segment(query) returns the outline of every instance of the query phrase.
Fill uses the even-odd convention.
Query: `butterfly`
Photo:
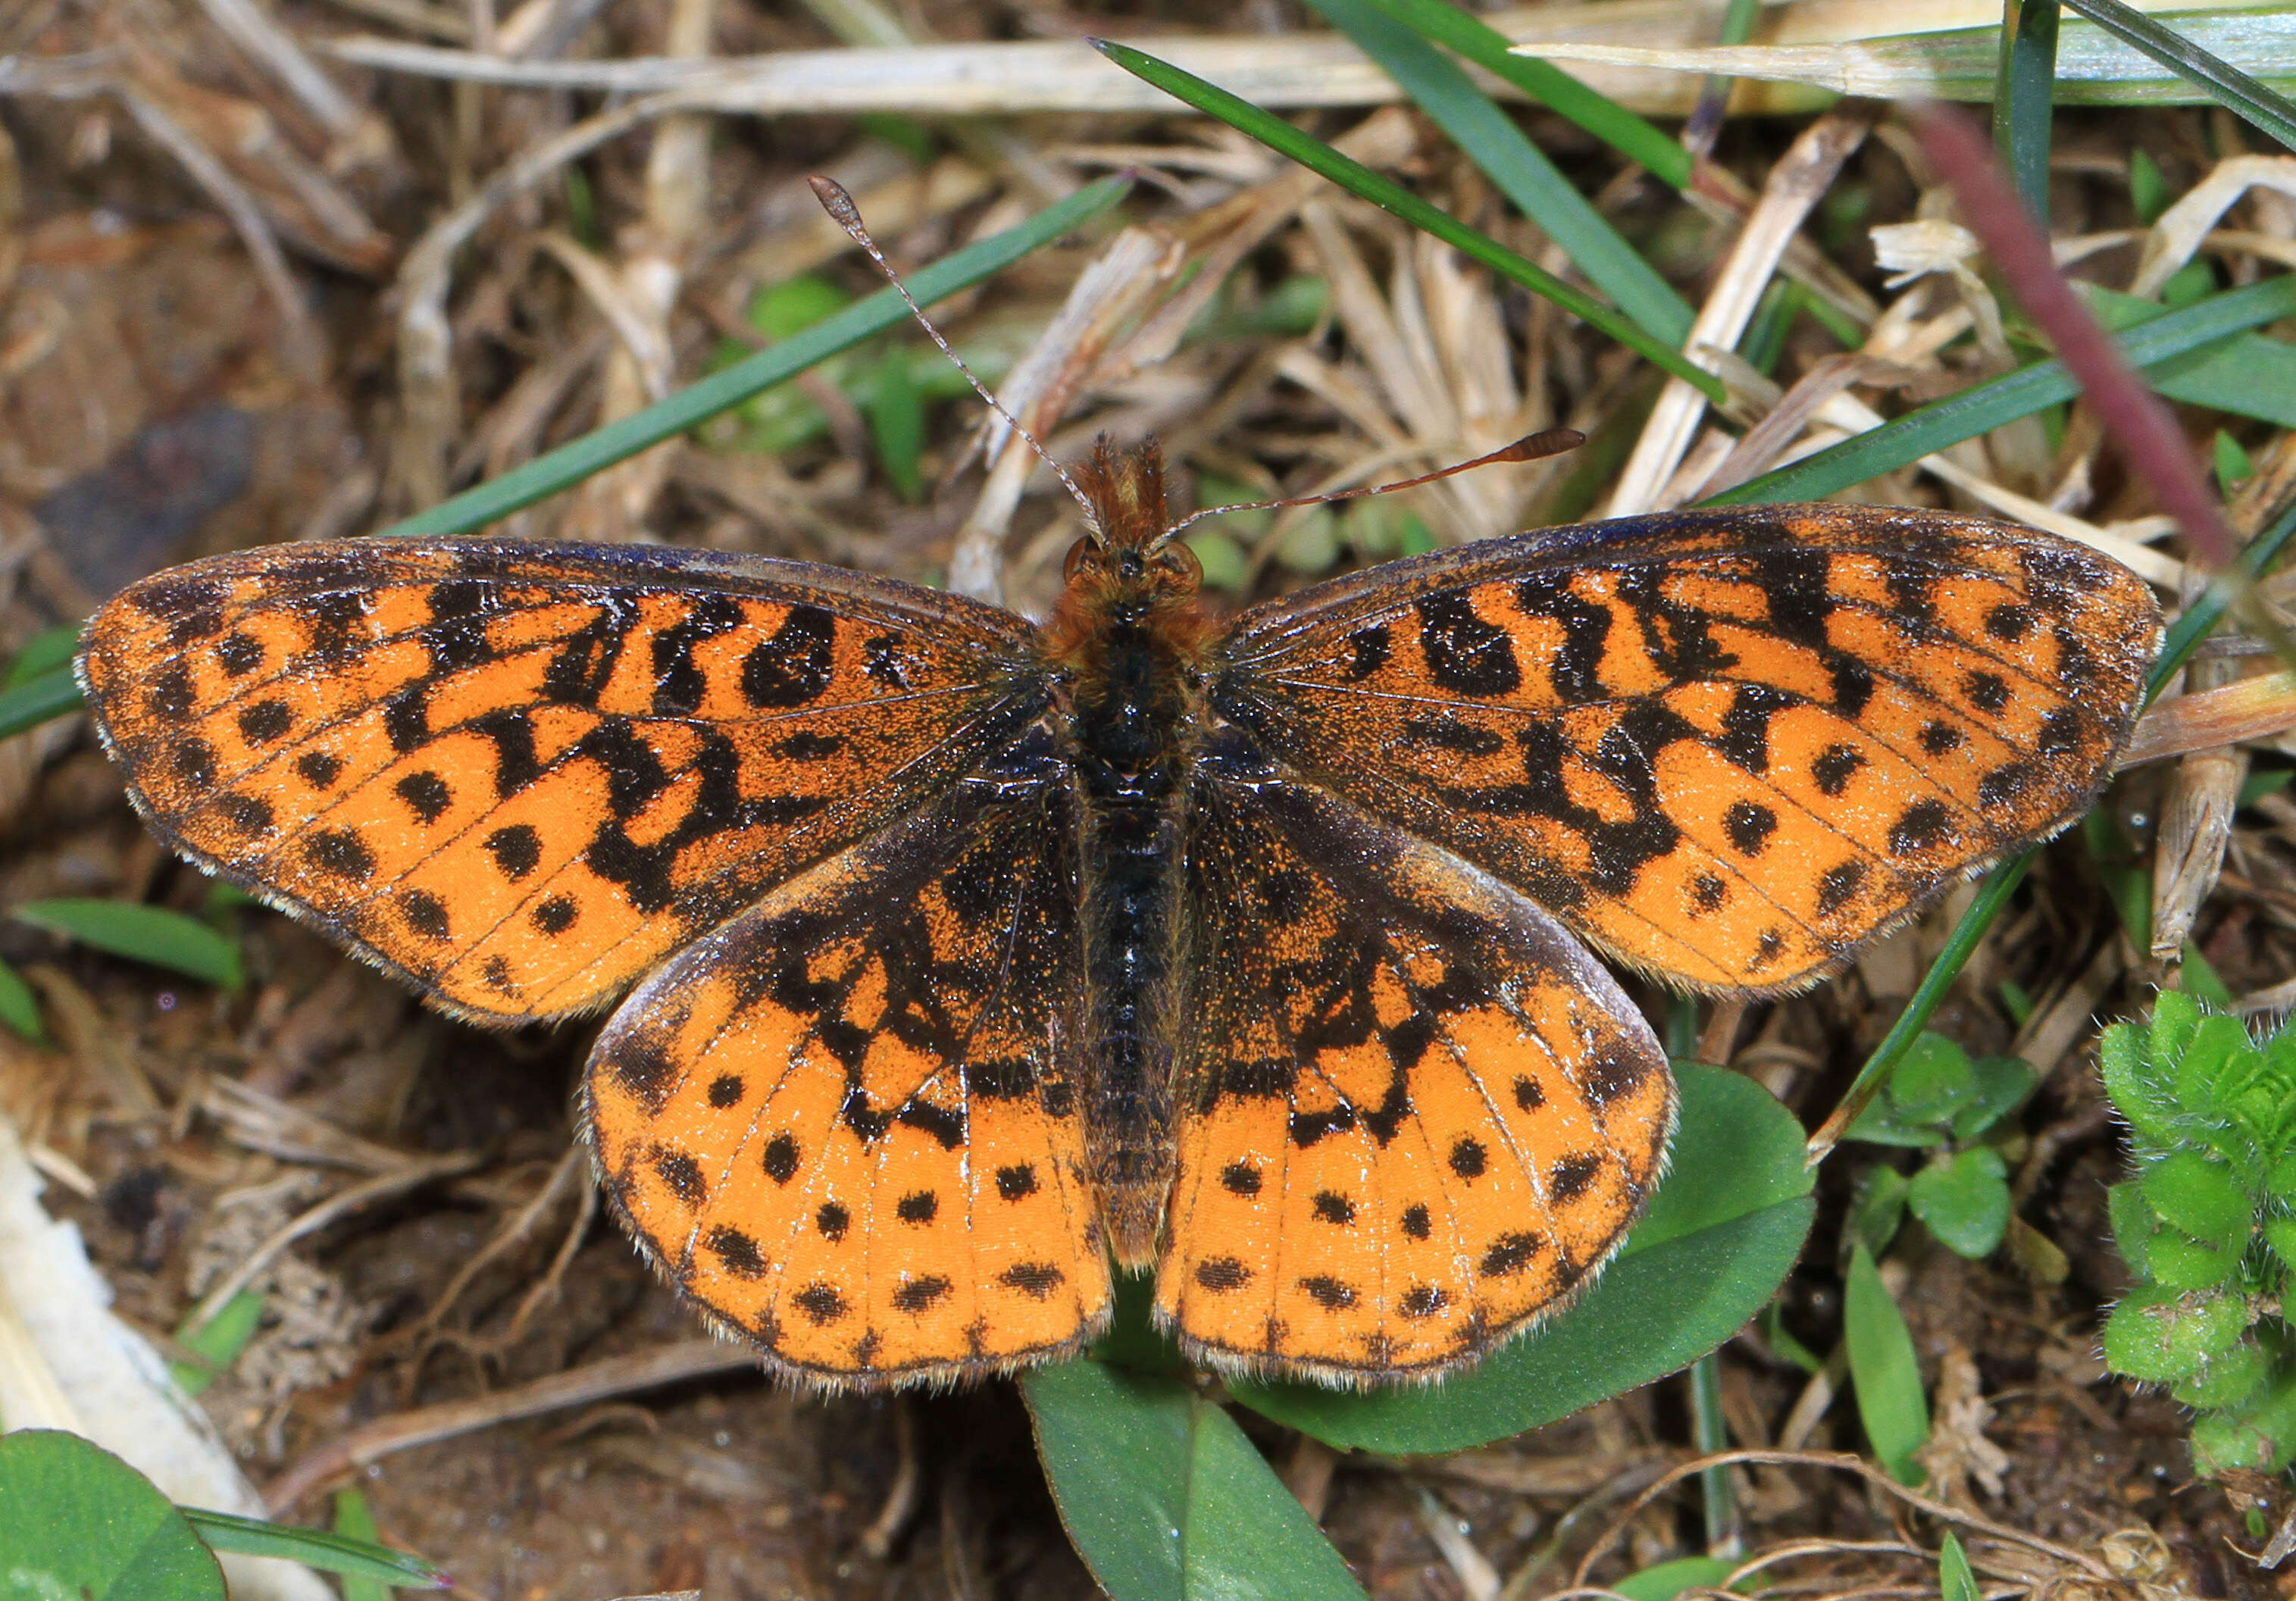
[[[1093,514],[1049,622],[887,578],[791,562],[640,546],[381,540],[258,548],[163,572],[127,588],[90,623],[78,670],[137,809],[172,848],[338,940],[458,1017],[504,1026],[615,1008],[589,1055],[581,1107],[604,1188],[633,1238],[687,1298],[783,1375],[827,1388],[957,1381],[1076,1355],[1110,1320],[1115,1269],[1153,1271],[1156,1320],[1215,1368],[1358,1384],[1434,1377],[1568,1306],[1623,1240],[1663,1173],[1676,1107],[1666,1057],[1640,1011],[1595,956],[1716,996],[1770,997],[1808,986],[1963,875],[2066,824],[2087,805],[2128,737],[2161,620],[2144,583],[2104,556],[2050,536],[1939,513],[1823,504],[1664,513],[1495,539],[1356,571],[1216,621],[1187,545],[1171,537],[1157,453],[1103,448],[1077,475]]]

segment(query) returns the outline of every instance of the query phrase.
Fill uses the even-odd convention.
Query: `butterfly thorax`
[[[1054,669],[1081,820],[1082,915],[1087,978],[1086,1137],[1102,1217],[1119,1261],[1150,1266],[1172,1170],[1177,986],[1185,933],[1181,878],[1188,772],[1200,723],[1210,628],[1198,595],[1200,574],[1186,546],[1167,540],[1160,456],[1152,444],[1121,456],[1102,446],[1078,476],[1100,528],[1070,553],[1065,591],[1046,635],[1046,659]]]

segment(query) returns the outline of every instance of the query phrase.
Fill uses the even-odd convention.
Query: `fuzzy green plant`
[[[2134,1174],[2110,1192],[2115,1241],[2136,1280],[2106,1321],[2103,1343],[2107,1365],[2129,1379],[2161,1385],[2194,1411],[2193,1449],[2196,1473],[2284,1472],[2296,1458],[2296,1337],[2286,1306],[2296,1255],[2296,1024],[2259,1041],[2239,1017],[2207,1012],[2188,994],[2161,995],[2149,1024],[2117,1023],[2103,1036],[2101,1056],[2106,1093],[2129,1129]]]

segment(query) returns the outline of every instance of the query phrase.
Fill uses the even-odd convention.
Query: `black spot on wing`
[[[942,1277],[927,1275],[915,1278],[898,1286],[892,1296],[892,1303],[897,1310],[912,1314],[925,1312],[948,1295],[952,1287],[950,1280]]]
[[[435,772],[425,770],[406,775],[394,786],[394,792],[408,807],[419,822],[427,825],[434,822],[452,805],[452,791],[441,776]]]
[[[738,1278],[753,1279],[763,1276],[769,1265],[753,1237],[730,1226],[720,1225],[710,1229],[705,1243],[728,1273]]]
[[[1232,1292],[1245,1287],[1251,1277],[1250,1270],[1236,1258],[1225,1256],[1208,1259],[1198,1264],[1194,1275],[1195,1282],[1203,1289],[1218,1293]]]
[[[1943,802],[1934,798],[1925,798],[1908,806],[1890,828],[1888,845],[1892,853],[1900,856],[1919,854],[1948,838],[1952,829],[1952,816]]]
[[[1484,698],[1509,694],[1520,687],[1522,676],[1508,633],[1477,615],[1465,595],[1451,593],[1427,596],[1418,602],[1421,647],[1430,677],[1440,686],[1465,695]]]
[[[761,709],[789,709],[811,703],[827,690],[832,669],[835,620],[831,613],[818,606],[792,606],[775,634],[752,646],[743,660],[741,680],[742,694],[750,705]]]
[[[1851,779],[1866,763],[1866,756],[1853,746],[1837,743],[1828,747],[1811,766],[1812,780],[1821,793],[1829,798],[1838,798],[1842,795]]]

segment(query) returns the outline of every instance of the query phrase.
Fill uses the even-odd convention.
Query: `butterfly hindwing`
[[[1608,953],[1712,991],[1767,994],[1808,982],[1953,880],[2079,815],[2127,739],[2161,625],[2149,589],[2126,569],[2072,543],[1989,522],[1868,507],[1816,505],[1667,514],[1482,543],[1339,579],[1246,613],[1234,631],[1214,704],[1279,758],[1383,817],[1496,871]]]
[[[1261,766],[1248,754],[1207,757],[1190,825],[1190,898],[1197,914],[1181,1071],[1178,1167],[1158,1280],[1157,1310],[1192,1353],[1218,1363],[1355,1382],[1432,1374],[1473,1357],[1567,1301],[1620,1243],[1657,1181],[1672,1120],[1672,1083],[1658,1043],[1639,1012],[1580,944],[1521,897],[1449,853],[1406,839],[1348,803]]]
[[[1076,1046],[1080,978],[1066,789],[1056,781],[1004,786],[975,779],[934,807],[800,876],[678,956],[623,1004],[594,1050],[586,1096],[588,1128],[609,1194],[632,1234],[689,1295],[793,1375],[830,1383],[961,1378],[1074,1351],[1107,1319],[1110,1271],[1084,1176]]]
[[[89,625],[80,668],[89,699],[141,809],[168,842],[398,970],[452,1009],[503,1021],[562,1014],[597,1004],[770,886],[927,799],[1035,717],[1042,688],[1028,676],[1029,629],[1011,613],[840,570],[636,547],[366,541],[251,550],[167,571],[123,591]]]

